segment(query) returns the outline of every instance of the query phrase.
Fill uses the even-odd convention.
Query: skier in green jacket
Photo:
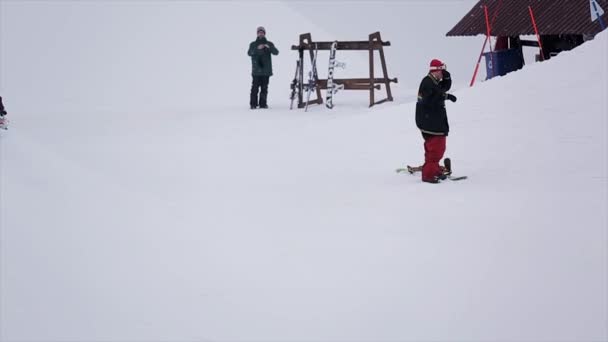
[[[278,55],[279,52],[272,42],[268,41],[266,38],[266,32],[265,28],[261,26],[257,28],[257,39],[249,44],[248,54],[251,58],[252,66],[252,84],[250,96],[250,108],[254,109],[258,107],[263,108],[268,108],[267,99],[269,79],[272,74],[272,62],[271,55]],[[258,99],[258,90],[259,92],[259,102]]]

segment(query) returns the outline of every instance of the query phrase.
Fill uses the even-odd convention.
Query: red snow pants
[[[437,176],[441,175],[442,171],[439,163],[442,159],[446,149],[446,136],[431,135],[427,134],[422,134],[425,140],[424,144],[425,154],[425,162],[423,166],[422,173],[422,181],[431,181]]]

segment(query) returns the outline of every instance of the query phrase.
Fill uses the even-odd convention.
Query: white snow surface
[[[465,88],[481,45],[479,38],[448,39],[443,36],[476,1],[433,2],[427,6],[441,25],[416,32],[427,37],[430,45],[408,46],[409,35],[398,35],[395,23],[361,28],[357,16],[338,28],[315,20],[298,7],[304,3],[270,2],[149,2],[1,1],[0,6],[0,89],[9,113],[10,129],[0,132],[0,341],[607,341],[608,236],[607,84],[608,36],[604,32],[577,49],[500,78]],[[387,49],[390,75],[401,79],[394,89],[396,101],[368,109],[366,92],[337,93],[334,111],[315,105],[307,112],[288,109],[288,88],[297,54],[288,50],[302,31],[324,40],[341,39],[349,24],[359,36],[379,29],[394,45]],[[423,162],[422,138],[415,126],[413,97],[430,58],[443,58],[454,72],[456,103],[447,103],[451,127],[446,155],[452,158],[456,175],[469,175],[469,180],[430,185],[416,176],[395,174],[395,168]],[[270,81],[270,110],[248,110],[249,60],[245,52],[257,26],[264,24],[281,53],[273,59],[275,75]],[[429,24],[418,3],[385,2],[385,10],[400,19],[405,33]],[[407,52],[446,43],[474,48],[446,50],[439,56]],[[352,55],[351,73],[365,57]],[[351,11],[360,16],[366,5],[359,2]]]

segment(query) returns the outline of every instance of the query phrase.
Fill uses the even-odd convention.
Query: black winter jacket
[[[443,80],[438,81],[430,72],[421,82],[418,94],[418,100],[416,106],[416,123],[418,128],[424,133],[435,135],[448,135],[449,131],[449,127],[446,109],[445,107],[446,93],[451,87],[452,81],[449,72],[443,70],[444,76]]]
[[[251,57],[252,67],[252,76],[273,76],[271,54],[276,55],[280,54],[278,50],[272,42],[266,40],[265,36],[264,38],[258,38],[257,40],[250,43],[248,51],[248,55]],[[267,44],[270,48],[257,49],[259,44]]]

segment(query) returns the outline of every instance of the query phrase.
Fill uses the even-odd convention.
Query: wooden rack
[[[338,85],[343,84],[345,90],[369,90],[369,107],[389,101],[393,101],[390,84],[398,82],[397,78],[389,78],[383,48],[391,45],[389,41],[383,42],[379,31],[369,35],[368,41],[337,41],[337,50],[369,51],[369,78],[334,79],[333,82]],[[328,41],[320,42],[314,42],[310,33],[300,34],[299,45],[293,45],[291,49],[299,52],[300,65],[299,72],[297,76],[299,89],[298,94],[298,108],[303,108],[307,105],[303,98],[304,90],[304,54],[305,50],[309,50],[310,62],[312,67],[314,68],[313,73],[319,75],[313,62],[315,50],[330,50],[333,43]],[[322,89],[327,89],[327,79],[316,79],[316,99],[311,99],[307,104],[322,104],[323,100],[321,94]],[[374,74],[374,52],[376,49],[379,53],[383,74],[383,78],[376,78]],[[383,83],[385,86],[387,97],[377,101],[375,99],[375,90],[380,90]]]

